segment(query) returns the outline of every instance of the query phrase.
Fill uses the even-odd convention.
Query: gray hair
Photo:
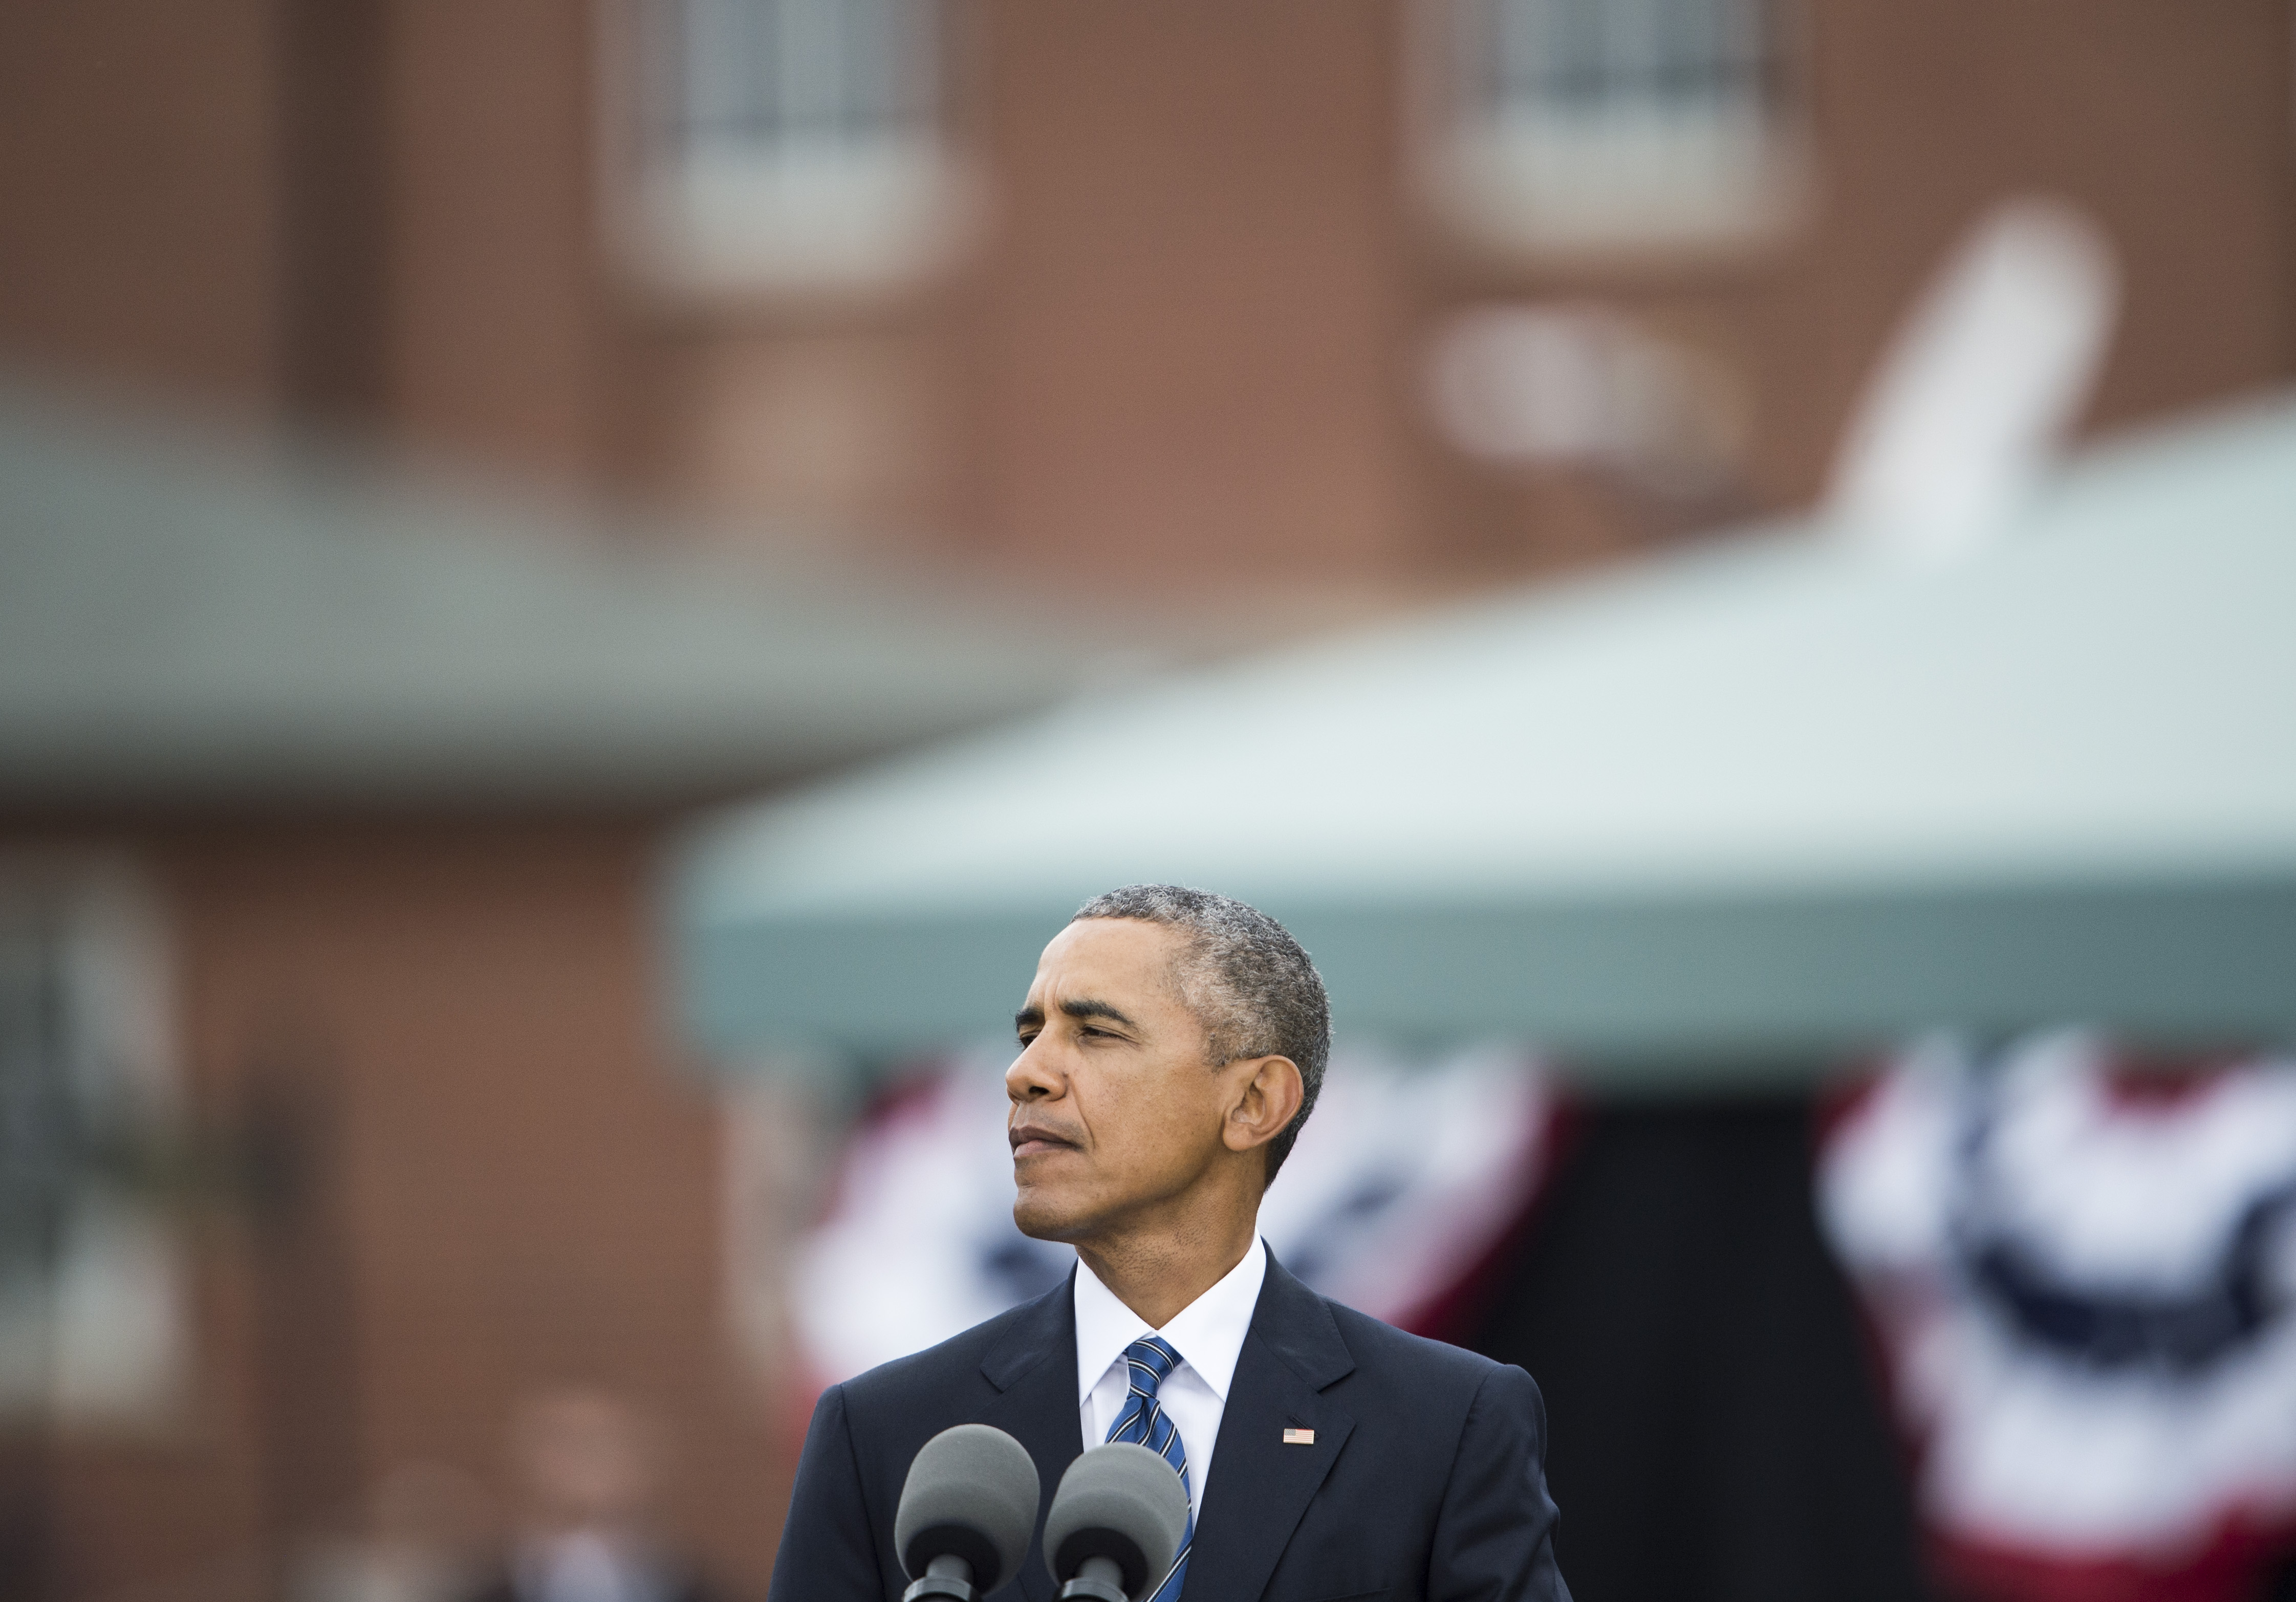
[[[1318,1099],[1330,1051],[1331,1033],[1326,990],[1308,953],[1278,921],[1244,903],[1210,892],[1169,885],[1133,885],[1094,897],[1078,909],[1073,920],[1117,919],[1154,922],[1177,930],[1185,943],[1173,975],[1183,1001],[1204,1026],[1206,1058],[1217,1067],[1248,1058],[1283,1055],[1297,1065],[1303,1081],[1302,1102],[1297,1113],[1267,1147],[1267,1179],[1272,1182]]]

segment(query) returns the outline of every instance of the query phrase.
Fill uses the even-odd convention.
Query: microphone
[[[1061,1598],[1084,1598],[1095,1602],[1146,1602],[1171,1571],[1186,1533],[1190,1501],[1180,1476],[1160,1454],[1138,1444],[1113,1443],[1086,1451],[1069,1467],[1055,1492],[1044,1533],[1043,1549]]]
[[[897,1509],[894,1534],[897,1554],[913,1582],[904,1593],[903,1602],[935,1598],[977,1602],[1017,1571],[1028,1550],[1039,1503],[1040,1480],[1028,1451],[1011,1435],[988,1425],[964,1423],[942,1432],[927,1442],[913,1460]]]

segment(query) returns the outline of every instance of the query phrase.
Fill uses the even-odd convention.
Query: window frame
[[[1759,52],[1760,105],[1724,143],[1700,151],[1693,119],[1671,132],[1677,147],[1669,152],[1658,119],[1621,117],[1606,131],[1595,118],[1581,119],[1579,150],[1562,149],[1568,119],[1558,117],[1543,128],[1525,111],[1478,114],[1464,102],[1463,14],[1529,9],[1541,0],[1413,0],[1406,40],[1408,162],[1414,189],[1431,221],[1454,240],[1505,256],[1537,261],[1696,260],[1759,252],[1788,236],[1806,213],[1813,184],[1808,103],[1808,53],[1805,12],[1798,0],[1753,0],[1768,17],[1773,37]]]
[[[77,1430],[165,1426],[179,1413],[192,1362],[189,1269],[176,1230],[152,1197],[116,1170],[105,1172],[169,1127],[181,1112],[168,933],[154,891],[129,861],[107,853],[0,853],[0,964],[14,963],[16,940],[50,943],[37,954],[44,992],[32,1005],[63,1015],[42,1049],[54,1051],[54,1091],[86,1145],[63,1154],[51,1239],[29,1263],[0,1263],[0,1344],[10,1350],[0,1368],[0,1417],[45,1420]]]
[[[668,150],[660,123],[684,112],[662,107],[662,52],[648,34],[647,12],[692,0],[599,0],[601,148],[607,168],[604,211],[611,250],[624,272],[644,288],[673,299],[804,298],[909,293],[945,276],[962,261],[979,233],[983,187],[960,126],[969,33],[960,0],[887,0],[938,14],[927,37],[937,89],[917,126],[873,136],[791,140],[776,151],[767,136],[747,155],[731,140],[718,149]],[[808,4],[808,0],[750,0],[760,8]]]

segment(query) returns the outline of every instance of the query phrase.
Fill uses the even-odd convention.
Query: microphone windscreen
[[[1056,1584],[1073,1578],[1086,1557],[1105,1557],[1116,1560],[1124,1572],[1123,1590],[1132,1598],[1146,1597],[1169,1571],[1186,1533],[1189,1500],[1180,1475],[1160,1454],[1138,1444],[1113,1443],[1086,1451],[1070,1466],[1055,1492],[1045,1531],[1044,1551]]]
[[[913,1460],[896,1513],[895,1547],[910,1578],[920,1578],[933,1557],[954,1553],[972,1564],[973,1587],[984,1597],[1017,1571],[1027,1552],[1039,1505],[1040,1482],[1029,1451],[1007,1433],[983,1424],[963,1424],[929,1439]]]

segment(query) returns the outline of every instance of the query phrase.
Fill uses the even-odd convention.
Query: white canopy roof
[[[1024,986],[1037,948],[1086,895],[1137,879],[1197,883],[1253,901],[1292,926],[1326,973],[1341,1026],[1399,1035],[1524,1034],[1612,1062],[1830,1052],[1932,1023],[1999,1028],[2077,1017],[2172,1035],[2284,1030],[2296,1011],[2296,405],[2282,400],[2092,453],[2039,495],[2005,537],[1951,565],[1912,566],[1791,526],[1585,583],[1506,596],[1393,627],[1096,699],[865,772],[717,824],[687,855],[678,904],[694,1024],[721,1050],[807,1043],[876,1053],[995,1029]]]

